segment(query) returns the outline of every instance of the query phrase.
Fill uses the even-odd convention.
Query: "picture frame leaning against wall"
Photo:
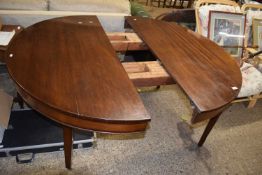
[[[243,53],[244,42],[245,32],[246,19],[246,15],[239,13],[226,12],[218,11],[210,11],[209,15],[208,32],[208,38],[216,43],[222,47],[233,57],[237,58],[241,58]]]
[[[252,20],[252,30],[253,42],[253,46],[256,46],[260,49],[258,50],[262,50],[262,19],[254,18]]]

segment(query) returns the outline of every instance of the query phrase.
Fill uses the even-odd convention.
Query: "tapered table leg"
[[[221,114],[220,112],[217,116],[210,119],[202,135],[198,144],[199,147],[201,147],[204,143],[207,137],[214,126],[218,119]]]
[[[64,148],[65,164],[67,169],[71,169],[72,152],[73,145],[72,145],[73,143],[72,128],[65,126],[63,127],[64,143]]]

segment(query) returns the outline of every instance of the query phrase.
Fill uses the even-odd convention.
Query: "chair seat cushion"
[[[0,10],[46,10],[44,11],[48,10],[48,1],[46,0],[0,0]]]
[[[90,12],[100,12],[109,13],[107,12],[114,13],[123,13],[130,14],[131,9],[129,0],[73,0],[75,1],[69,0],[49,0],[49,10],[54,11],[71,11]]]
[[[249,96],[258,94],[262,92],[262,73],[256,69],[253,65],[246,63],[245,62],[241,68],[242,80],[242,86],[240,90],[240,93],[238,94],[238,98],[244,97],[248,97]]]

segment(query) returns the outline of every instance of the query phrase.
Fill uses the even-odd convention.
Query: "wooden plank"
[[[158,57],[167,71],[176,81],[197,107],[200,113],[204,111],[211,111],[222,107],[234,100],[237,96],[241,87],[242,79],[239,67],[232,57],[224,51],[224,49],[207,39],[175,24],[161,21],[136,17],[127,17],[127,21],[143,41],[146,42],[151,51]]]
[[[148,48],[144,42],[136,35],[138,34],[132,33],[126,33],[120,32],[116,32],[114,33],[107,33],[107,35],[112,45],[116,51],[124,52],[127,51],[146,50],[148,50]]]
[[[122,63],[122,64],[130,79],[134,84],[137,87],[142,87],[157,86],[164,85],[175,84],[175,82],[173,79],[165,70],[160,64],[159,62],[155,61],[149,61],[147,62],[134,62]]]
[[[31,106],[48,117],[61,123],[69,126],[99,131],[112,132],[131,132],[144,130],[150,118],[134,86],[128,77],[106,35],[96,16],[73,16],[53,19],[41,22],[27,28],[16,37],[8,49],[8,55],[13,55],[6,59],[10,75],[16,83],[20,94]]]

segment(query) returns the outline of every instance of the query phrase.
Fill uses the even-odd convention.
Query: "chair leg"
[[[167,6],[172,7],[172,0],[170,0],[169,3],[169,5]]]
[[[194,1],[195,0],[189,0],[188,3],[187,8],[191,8]]]
[[[180,8],[183,8],[184,0],[180,0]]]
[[[259,96],[259,94],[252,96],[250,101],[249,102],[248,106],[247,107],[248,109],[249,107],[249,109],[254,107],[258,99],[257,99]]]
[[[177,0],[174,0],[172,7],[175,8],[176,6],[176,4]]]
[[[164,0],[163,3],[163,8],[167,7],[166,6],[166,1],[168,0]]]
[[[257,99],[254,99],[250,100],[250,101],[247,107],[248,109],[249,107],[249,109],[254,107],[257,101]]]
[[[216,117],[210,119],[201,137],[199,143],[198,141],[198,146],[201,147],[204,143],[207,137],[214,126],[218,119],[221,114],[220,112]]]

